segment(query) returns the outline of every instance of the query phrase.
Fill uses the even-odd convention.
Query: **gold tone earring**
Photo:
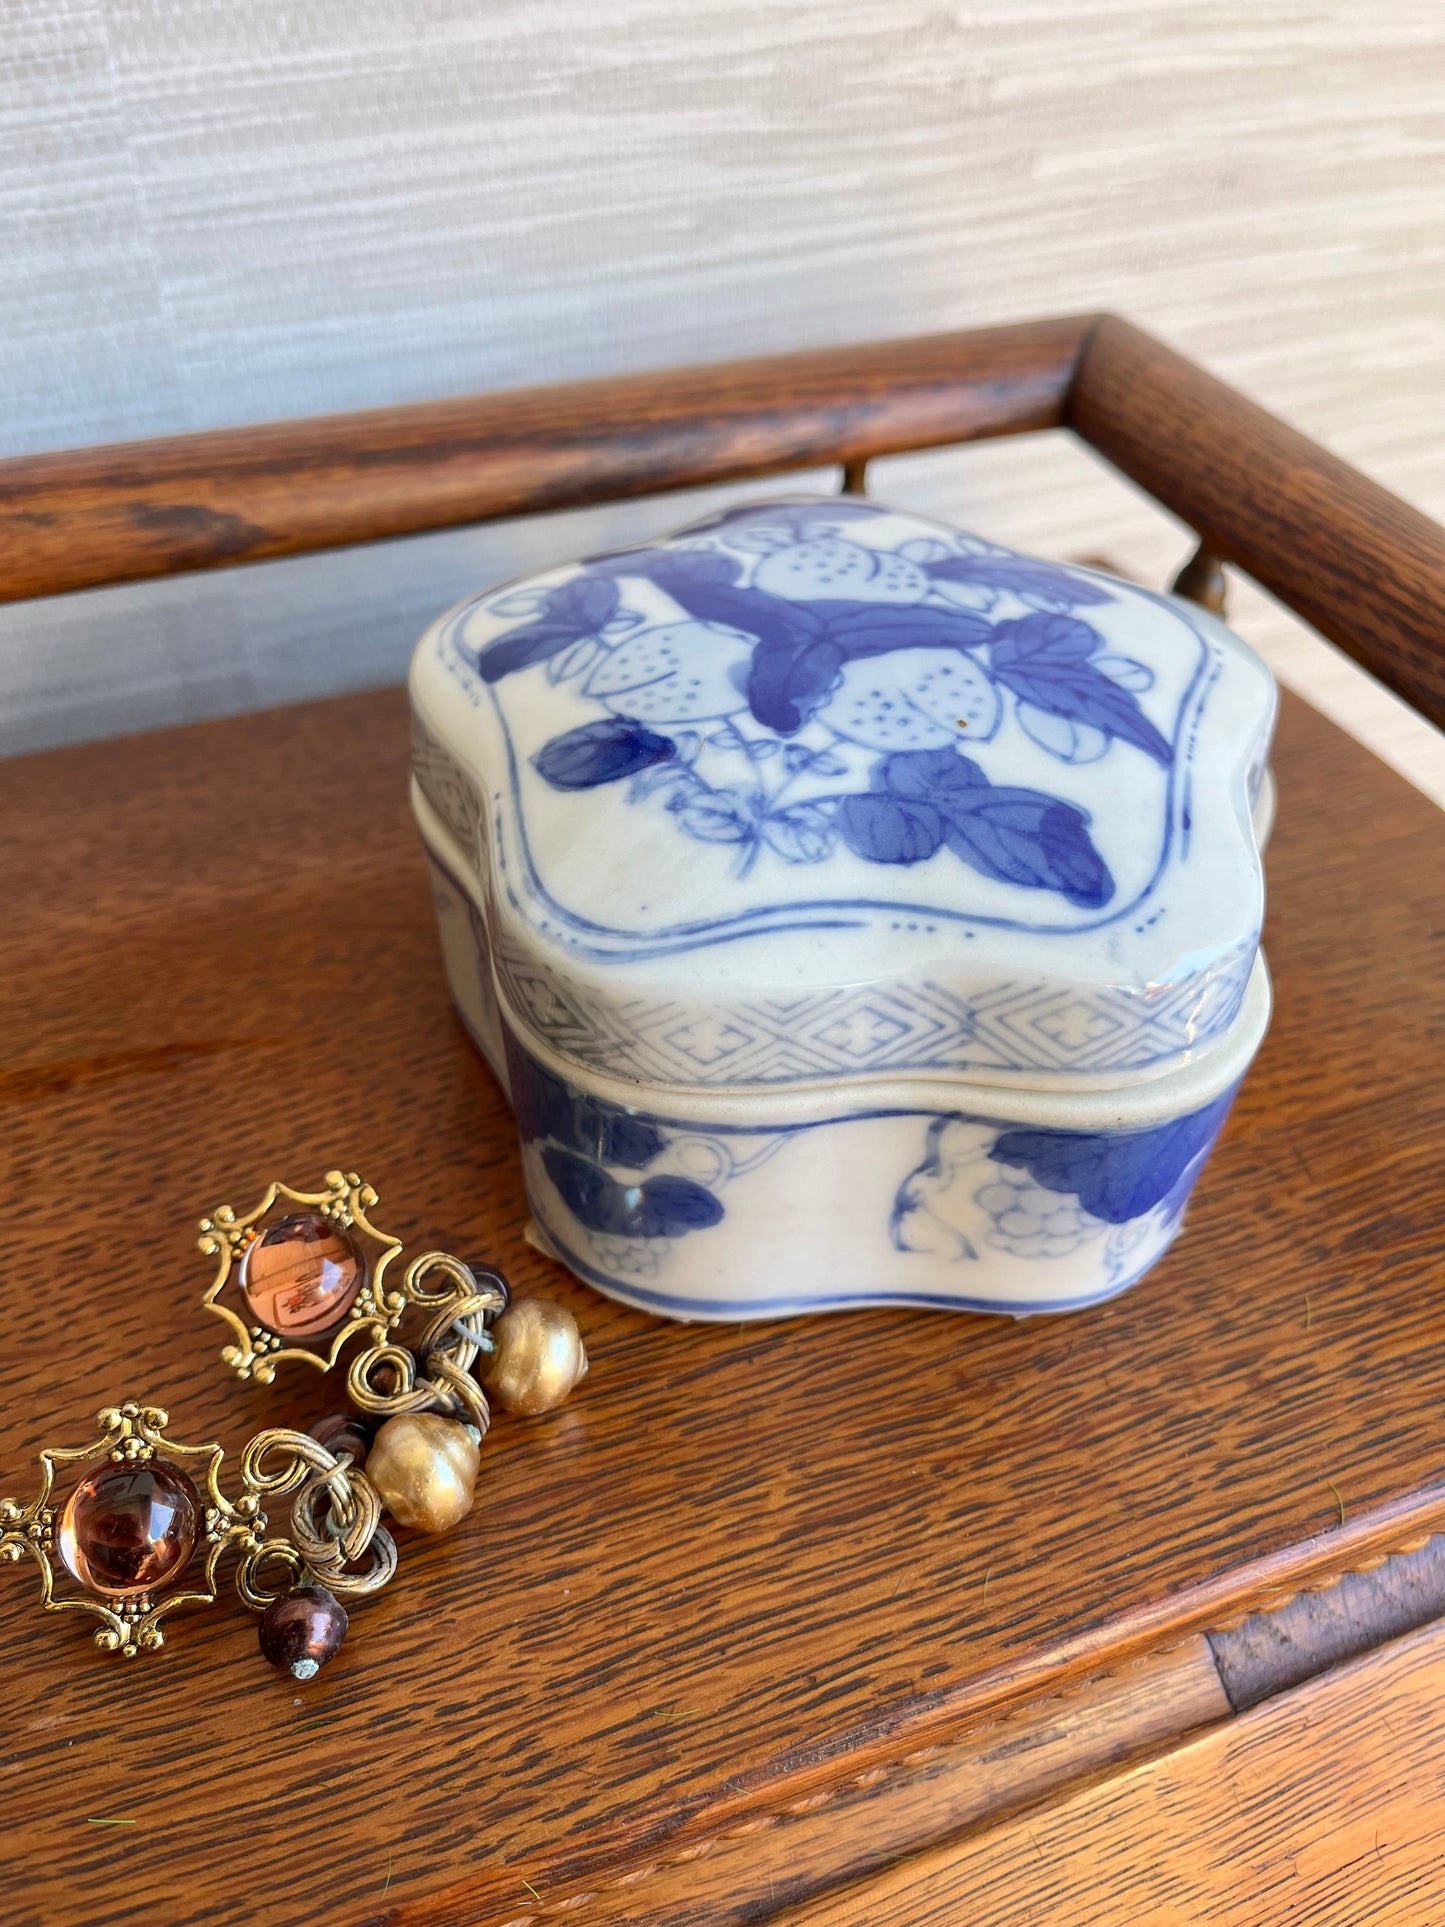
[[[332,1170],[319,1191],[302,1191],[273,1180],[257,1205],[243,1214],[224,1203],[199,1223],[201,1253],[217,1258],[217,1271],[202,1303],[230,1327],[235,1341],[222,1349],[222,1359],[241,1379],[270,1384],[284,1359],[303,1360],[325,1372],[356,1333],[368,1333],[376,1344],[384,1341],[408,1310],[407,1292],[388,1290],[385,1272],[402,1247],[400,1240],[376,1229],[367,1214],[378,1202],[376,1191],[356,1174]],[[231,1284],[249,1319],[221,1297]],[[300,1341],[325,1339],[324,1352]]]
[[[234,1582],[244,1604],[261,1613],[261,1651],[301,1679],[312,1677],[339,1646],[348,1624],[340,1598],[378,1591],[394,1574],[398,1557],[374,1488],[350,1463],[307,1434],[271,1428],[252,1437],[240,1457],[240,1497],[229,1499],[220,1480],[225,1454],[219,1443],[188,1445],[168,1437],[169,1414],[157,1405],[129,1401],[98,1413],[96,1438],[78,1447],[42,1449],[40,1491],[28,1504],[0,1499],[0,1557],[16,1563],[28,1554],[40,1569],[42,1607],[49,1611],[83,1611],[100,1618],[95,1645],[131,1658],[164,1645],[163,1617],[182,1606],[215,1603],[219,1560],[229,1551],[240,1554]],[[293,1494],[289,1536],[270,1537],[262,1501]],[[83,1467],[91,1467],[58,1499],[56,1483]],[[66,1573],[80,1591],[56,1590]],[[267,1567],[277,1568],[278,1583],[267,1584]]]
[[[180,1606],[214,1603],[221,1557],[237,1554],[235,1585],[242,1602],[259,1613],[262,1655],[300,1679],[311,1678],[340,1646],[349,1622],[344,1600],[378,1591],[395,1573],[398,1549],[382,1517],[423,1532],[448,1531],[471,1510],[491,1401],[519,1415],[538,1414],[559,1405],[586,1373],[587,1357],[576,1321],[564,1307],[537,1298],[512,1302],[503,1275],[437,1251],[422,1252],[391,1279],[403,1245],[370,1221],[378,1194],[355,1173],[334,1170],[316,1192],[271,1182],[257,1205],[243,1214],[224,1204],[200,1222],[200,1250],[218,1263],[202,1302],[231,1328],[221,1358],[241,1379],[269,1383],[288,1358],[329,1373],[357,1337],[344,1379],[352,1409],[327,1412],[306,1433],[268,1427],[249,1440],[238,1461],[239,1497],[229,1499],[220,1478],[226,1454],[218,1444],[186,1445],[169,1438],[166,1410],[137,1400],[104,1409],[89,1444],[42,1450],[40,1491],[29,1503],[0,1499],[0,1559],[36,1560],[45,1610],[81,1610],[99,1617],[96,1645],[132,1657],[164,1645],[163,1618]],[[266,1504],[290,1499],[285,1531],[270,1535]]]
[[[199,1249],[218,1263],[202,1303],[230,1326],[234,1341],[222,1348],[222,1360],[241,1378],[269,1384],[281,1364],[294,1358],[328,1372],[354,1337],[364,1334],[371,1342],[350,1361],[346,1386],[354,1403],[372,1415],[464,1411],[484,1432],[489,1419],[484,1387],[504,1409],[534,1415],[561,1403],[588,1370],[585,1349],[572,1315],[546,1299],[513,1303],[499,1271],[469,1267],[447,1253],[431,1251],[412,1259],[394,1288],[387,1273],[402,1243],[370,1222],[379,1195],[354,1172],[331,1170],[320,1191],[302,1191],[274,1180],[254,1208],[241,1214],[225,1203],[199,1222]],[[412,1348],[395,1342],[398,1329],[413,1311],[425,1314],[428,1322]]]

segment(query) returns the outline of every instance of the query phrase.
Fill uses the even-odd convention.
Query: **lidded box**
[[[413,660],[414,805],[431,863],[447,970],[458,1008],[515,1105],[532,1213],[544,1240],[576,1274],[617,1297],[672,1316],[735,1319],[886,1302],[1034,1313],[1090,1304],[1135,1281],[1165,1250],[1268,1020],[1258,836],[1275,699],[1269,672],[1221,623],[1190,603],[1074,567],[1043,562],[860,499],[781,499],[733,509],[646,545],[560,568],[465,602],[426,632]]]

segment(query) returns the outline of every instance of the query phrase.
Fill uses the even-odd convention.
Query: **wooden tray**
[[[1272,1659],[1245,1690],[1252,1611],[1424,1543],[1445,1518],[1439,1172],[1445,1139],[1445,825],[1436,809],[1301,703],[1284,703],[1268,946],[1279,1010],[1177,1249],[1133,1292],[1094,1312],[1021,1323],[897,1311],[741,1329],[660,1324],[595,1297],[530,1250],[509,1116],[445,999],[421,854],[407,814],[405,701],[391,691],[0,763],[5,1241],[0,1256],[0,1490],[25,1490],[38,1446],[81,1436],[100,1404],[131,1392],[167,1403],[179,1434],[240,1443],[259,1423],[304,1423],[336,1401],[310,1376],[248,1391],[221,1374],[192,1223],[215,1199],[343,1162],[374,1176],[401,1234],[495,1259],[522,1285],[567,1298],[587,1326],[594,1373],[562,1413],[494,1426],[477,1514],[449,1539],[407,1544],[396,1585],[357,1612],[343,1658],[304,1691],[257,1661],[252,1623],[233,1604],[174,1620],[165,1653],[130,1665],[101,1657],[77,1627],[36,1610],[30,1569],[0,1569],[0,1916],[6,1923],[223,1922],[472,1927],[529,1922],[1272,1920],[1310,1903],[1311,1881],[1384,1881],[1403,1828],[1435,1830],[1445,1737],[1421,1711],[1445,1667],[1439,1641],[1390,1648],[1359,1691],[1406,1735],[1411,1781],[1380,1727],[1340,1798],[1270,1808],[1280,1725],[1299,1695],[1325,1692],[1310,1773],[1327,1781],[1351,1748],[1351,1673],[1268,1700],[1293,1674]],[[1067,323],[0,465],[7,593],[33,594],[586,499],[1068,421],[1429,714],[1445,712],[1445,661],[1431,634],[1445,573],[1445,534],[1119,322]],[[1229,1754],[1239,1882],[1204,1905],[1220,1746]],[[1371,1918],[1438,1918],[1438,1855],[1418,1853],[1405,1900]],[[1430,1546],[1386,1568],[1428,1616]],[[1331,1861],[1341,1808],[1354,1831]]]

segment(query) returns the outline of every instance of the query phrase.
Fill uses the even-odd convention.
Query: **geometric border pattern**
[[[809,992],[791,996],[710,1002],[594,999],[506,942],[493,948],[492,965],[501,995],[532,1033],[566,1059],[599,1072],[667,1086],[777,1086],[824,1078],[889,1072],[1018,1070],[1094,1076],[1149,1067],[1226,1028],[1240,1007],[1255,953],[1247,945],[1220,975],[1158,990],[1092,989],[1037,982],[998,986],[973,1001],[929,981]]]
[[[484,850],[485,804],[470,774],[412,710],[412,771],[426,800],[444,824],[451,830],[480,871]]]

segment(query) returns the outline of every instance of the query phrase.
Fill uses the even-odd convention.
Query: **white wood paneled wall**
[[[11,453],[672,363],[1107,306],[1140,320],[1438,517],[1445,517],[1445,12],[1440,0],[729,0],[0,0],[0,452]],[[675,503],[600,514],[584,538],[567,518],[0,611],[0,748],[11,750],[396,679],[413,636],[436,609],[468,590],[612,532],[665,525]],[[1183,535],[1068,443],[1049,438],[879,466],[878,491],[1048,553],[1101,555],[1157,580],[1180,558]],[[1282,667],[1358,723],[1361,697],[1284,614],[1249,596],[1238,622]],[[1445,788],[1440,739],[1403,728],[1417,780]]]

